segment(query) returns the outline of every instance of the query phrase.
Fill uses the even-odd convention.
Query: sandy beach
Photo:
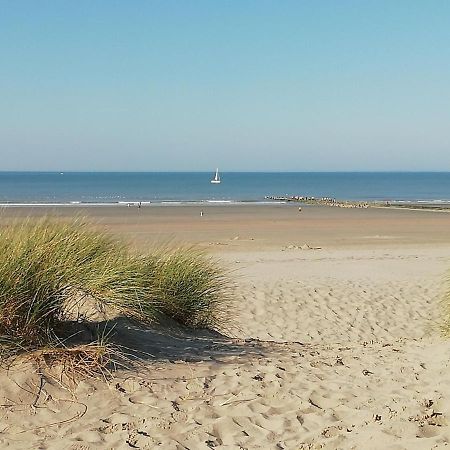
[[[83,380],[72,391],[41,375],[28,364],[1,370],[1,390],[0,447],[5,448],[68,449],[77,450],[142,448],[187,449],[438,449],[450,446],[450,342],[439,333],[440,305],[450,264],[450,214],[445,212],[374,209],[348,209],[308,206],[299,211],[296,205],[276,205],[206,206],[150,206],[139,209],[126,207],[4,208],[0,217],[0,226],[15,218],[50,214],[62,217],[86,216],[100,227],[126,238],[138,249],[169,241],[194,243],[206,249],[232,269],[237,284],[234,326],[224,334],[206,331],[190,332],[179,327],[143,329],[125,321],[118,321],[115,339],[146,354],[138,368],[118,370],[109,381]]]

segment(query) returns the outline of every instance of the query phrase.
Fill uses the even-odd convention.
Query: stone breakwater
[[[415,210],[422,210],[437,211],[450,212],[450,203],[431,203],[416,202],[388,201],[362,201],[340,200],[329,197],[318,197],[296,196],[266,196],[265,198],[269,200],[287,202],[296,202],[305,205],[315,205],[335,207],[346,208],[367,208],[371,207],[382,208],[408,209]]]
[[[302,196],[266,196],[265,198],[269,200],[288,202],[296,202],[304,204],[328,206],[346,208],[367,208],[371,206],[389,206],[388,202],[375,202],[351,201],[343,201],[328,197],[319,197],[321,198]]]

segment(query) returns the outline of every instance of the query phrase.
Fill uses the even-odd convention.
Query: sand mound
[[[211,332],[192,333],[173,324],[159,329],[145,329],[123,320],[115,321],[116,339],[131,348],[133,356],[141,354],[142,362],[135,370],[120,370],[109,384],[93,380],[82,381],[72,393],[27,367],[16,368],[1,374],[2,393],[1,447],[84,450],[101,448],[228,449],[420,449],[443,448],[450,442],[450,370],[450,343],[436,335],[436,322],[441,286],[438,282],[447,263],[439,252],[422,254],[400,253],[389,257],[383,252],[350,254],[339,252],[305,252],[310,256],[292,257],[293,252],[241,255],[244,276],[240,280],[239,334],[233,339]],[[426,260],[428,273],[422,269]]]

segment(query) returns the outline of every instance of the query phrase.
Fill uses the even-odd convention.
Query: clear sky
[[[246,1],[184,0],[174,1],[50,0],[0,0],[0,170],[211,170],[218,166],[223,170],[450,170],[450,1],[420,0]]]

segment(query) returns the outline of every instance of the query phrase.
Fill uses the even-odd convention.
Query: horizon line
[[[310,173],[351,174],[349,173],[373,174],[406,173],[410,174],[417,173],[450,173],[450,169],[448,170],[341,170],[337,171],[329,170],[304,170],[300,171],[294,170],[256,170],[251,171],[241,170],[220,170],[221,173],[264,174],[290,174],[301,173],[305,174]],[[152,170],[146,171],[138,170],[66,170],[62,169],[60,170],[0,170],[0,174],[14,173],[57,174],[64,174],[69,173],[73,174],[80,173],[86,174],[93,173],[119,173],[142,174],[159,174],[182,173],[197,173],[206,174],[215,172],[215,170]]]

